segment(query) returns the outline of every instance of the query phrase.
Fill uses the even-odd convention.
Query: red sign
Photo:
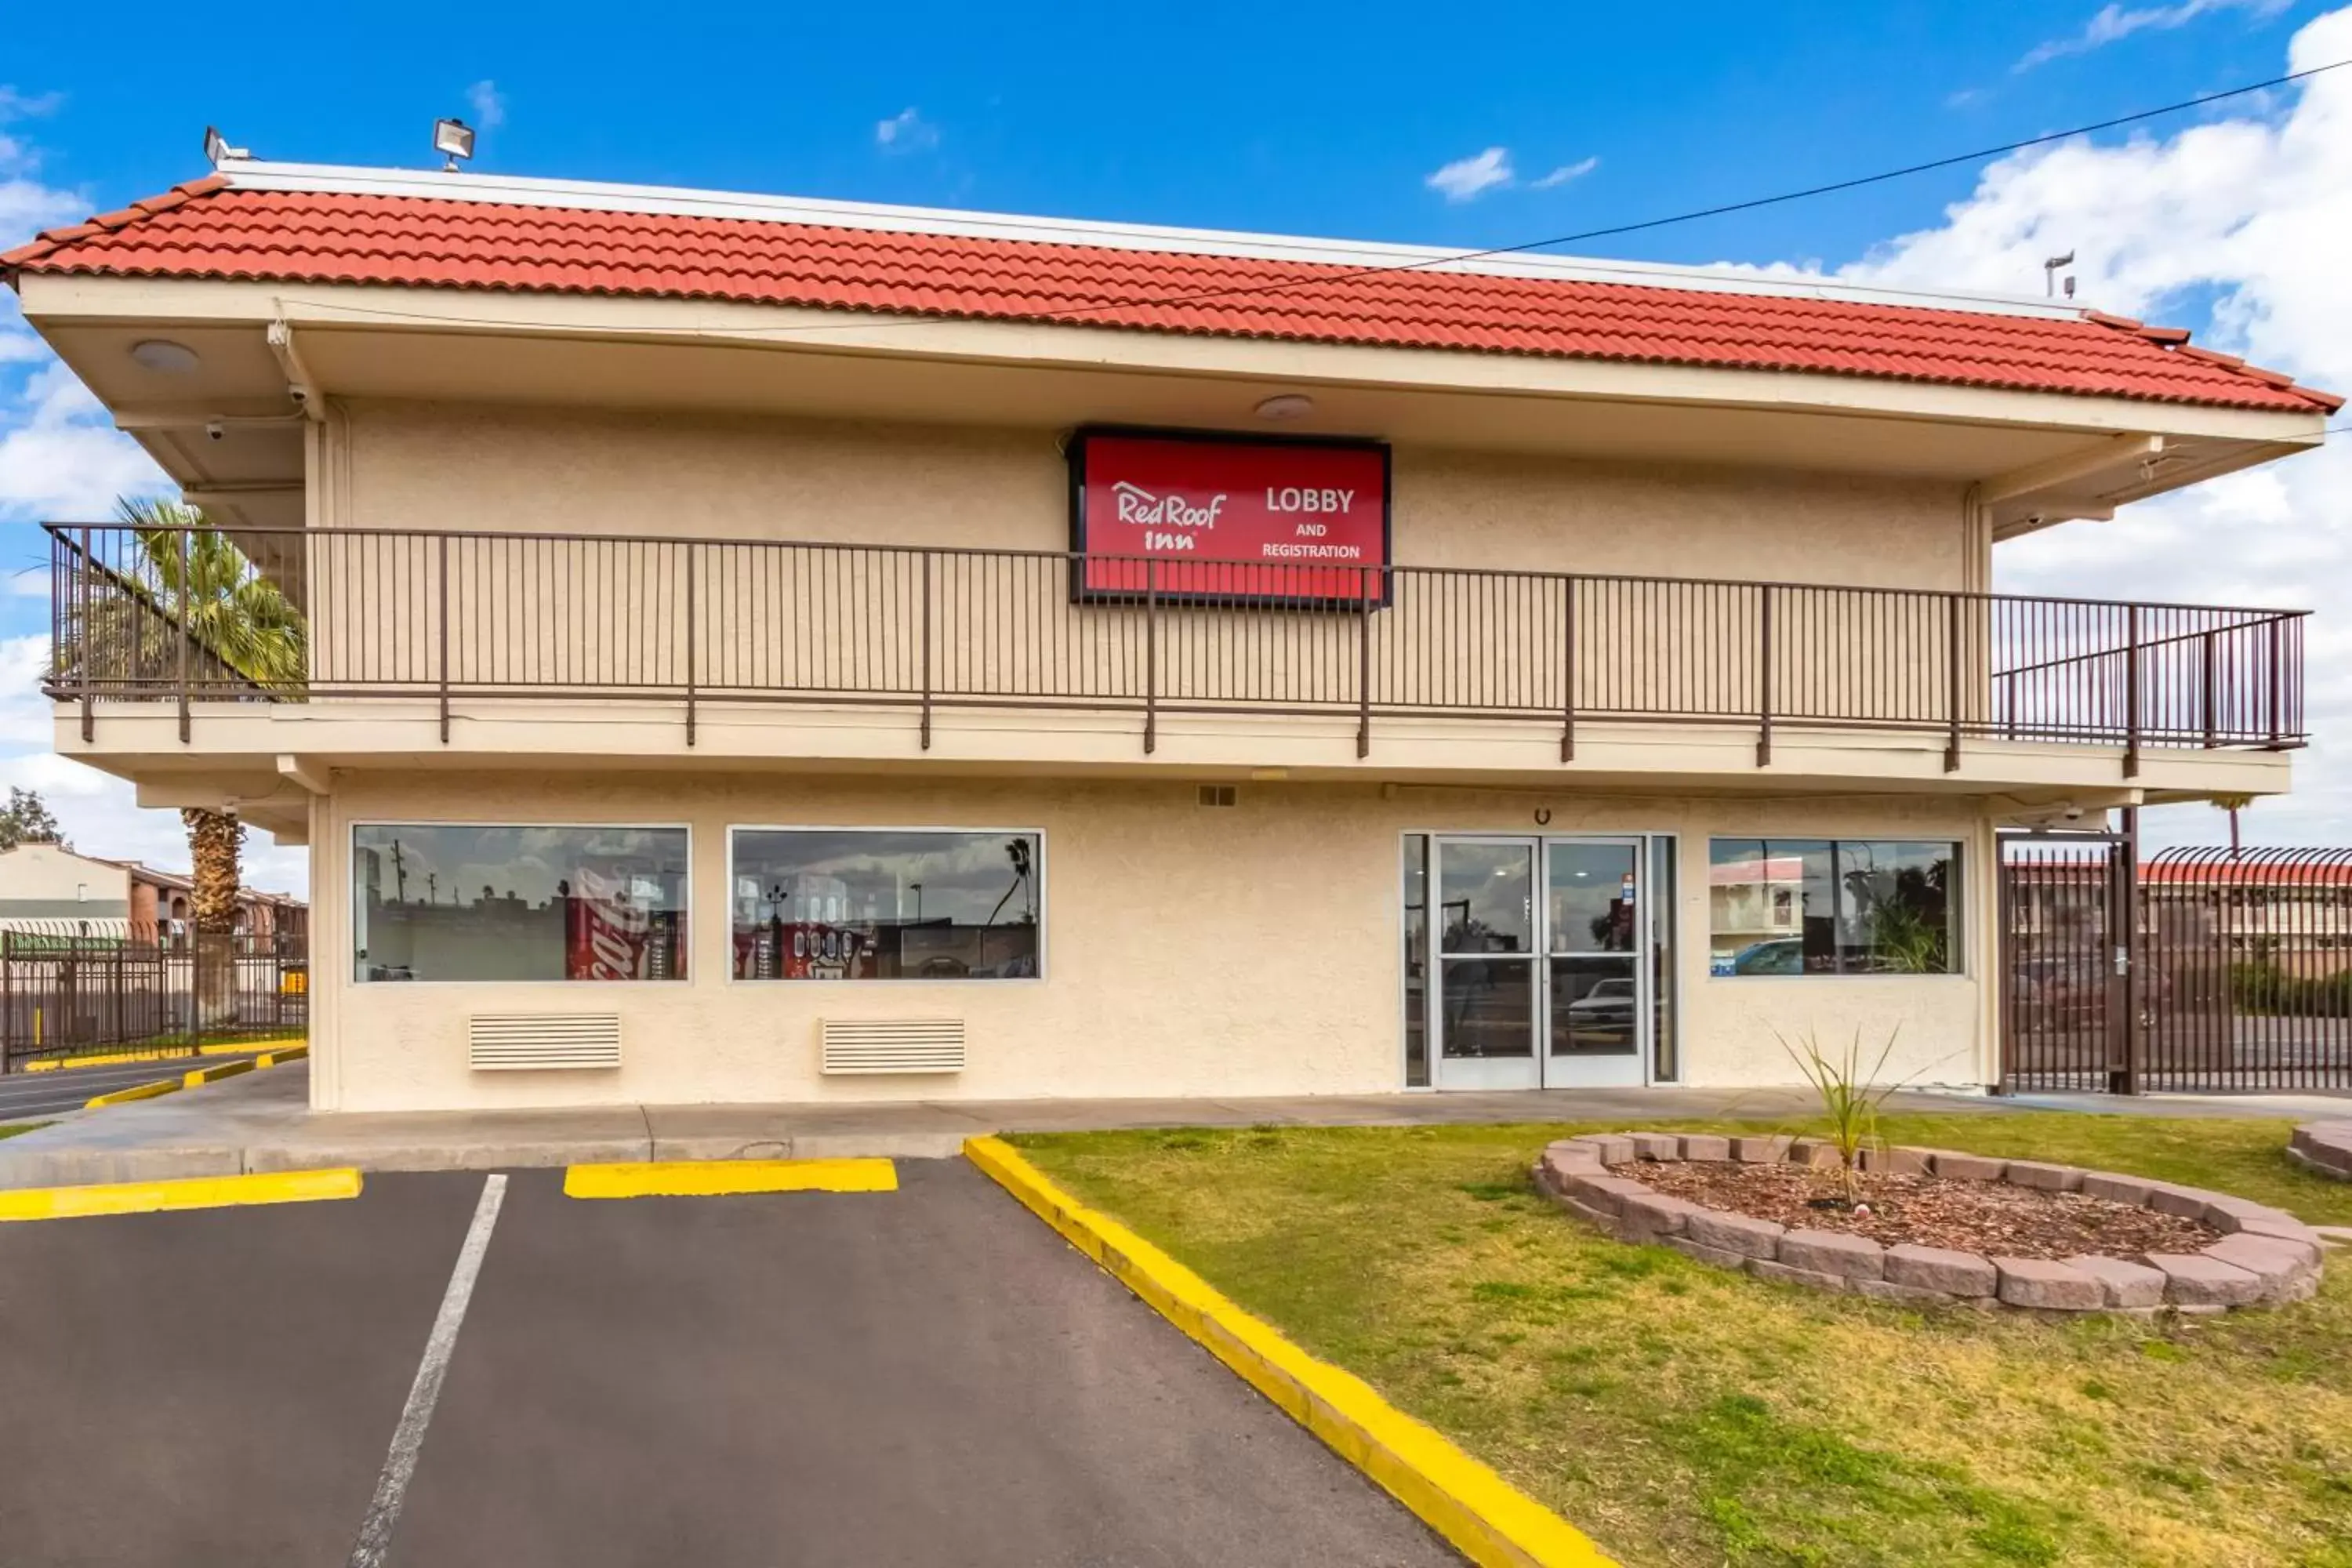
[[[1386,604],[1389,539],[1389,456],[1387,447],[1371,442],[1081,431],[1071,441],[1074,549],[1085,556],[1081,596],[1129,598],[1150,594],[1178,600]]]

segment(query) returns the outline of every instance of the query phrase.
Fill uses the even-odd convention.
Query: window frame
[[[342,910],[348,926],[344,933],[345,984],[352,986],[451,986],[469,989],[493,985],[582,987],[653,986],[657,987],[693,986],[700,966],[694,948],[698,924],[693,826],[686,821],[571,820],[557,822],[520,822],[500,818],[441,818],[402,816],[353,818],[349,821],[345,867],[347,884]],[[364,827],[425,827],[677,831],[686,834],[685,876],[682,895],[688,970],[687,975],[637,980],[579,981],[558,977],[553,979],[370,981],[358,978],[356,902],[360,888],[357,873],[357,833]]]
[[[727,922],[724,984],[765,988],[799,986],[839,988],[847,985],[999,986],[1044,984],[1049,977],[1049,837],[1044,827],[949,825],[730,823],[725,826],[725,896],[723,910]],[[1036,973],[1026,976],[878,976],[854,982],[817,980],[761,979],[736,975],[733,914],[738,836],[742,832],[1027,837],[1037,845],[1032,874],[1037,891]]]
[[[1974,901],[1969,888],[1969,839],[1865,832],[1850,834],[1707,835],[1710,868],[1717,843],[1763,845],[1769,860],[1773,844],[1796,842],[1826,844],[1830,852],[1832,935],[1832,949],[1841,967],[1828,973],[1800,969],[1790,973],[1718,973],[1714,971],[1713,883],[1710,877],[1707,935],[1709,982],[1892,980],[1916,981],[1974,980],[1977,943],[1967,939],[1967,915]],[[1839,879],[1845,846],[1864,843],[1948,846],[1956,873],[1947,891],[1946,936],[1948,950],[1957,960],[1942,971],[1909,972],[1843,968],[1843,946],[1835,937],[1843,918],[1843,887]]]

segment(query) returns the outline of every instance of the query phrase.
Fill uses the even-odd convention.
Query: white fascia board
[[[234,189],[431,199],[552,208],[803,224],[817,226],[1274,260],[1370,268],[1425,270],[1844,302],[2054,320],[2079,319],[2081,308],[2025,296],[1918,291],[1859,285],[1818,277],[1766,275],[1733,269],[1545,255],[1470,256],[1444,247],[999,214],[837,200],[505,175],[226,160],[218,166]]]

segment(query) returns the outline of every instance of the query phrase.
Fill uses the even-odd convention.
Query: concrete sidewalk
[[[975,1134],[1169,1126],[1405,1125],[1600,1120],[1657,1123],[1689,1118],[1738,1118],[1780,1124],[1813,1114],[1816,1102],[1802,1089],[1639,1089],[1232,1099],[860,1102],[830,1104],[627,1106],[568,1110],[320,1114],[308,1109],[307,1065],[295,1064],[197,1089],[80,1115],[0,1142],[0,1189],[340,1166],[379,1172],[508,1169],[595,1162],[845,1156],[948,1157]],[[2347,1101],[2314,1097],[2223,1098],[2062,1096],[2004,1099],[1914,1092],[1896,1095],[1889,1109],[2004,1114],[2045,1109],[2128,1114],[2254,1116],[2324,1119],[2342,1116]]]

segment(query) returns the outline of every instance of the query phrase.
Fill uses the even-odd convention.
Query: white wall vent
[[[469,1019],[469,1066],[475,1070],[542,1070],[617,1068],[621,1064],[620,1018],[615,1015],[575,1014],[537,1014],[533,1015],[473,1015]]]
[[[819,1022],[823,1072],[829,1075],[941,1074],[960,1072],[965,1067],[965,1025],[961,1018],[925,1019],[826,1019]]]

